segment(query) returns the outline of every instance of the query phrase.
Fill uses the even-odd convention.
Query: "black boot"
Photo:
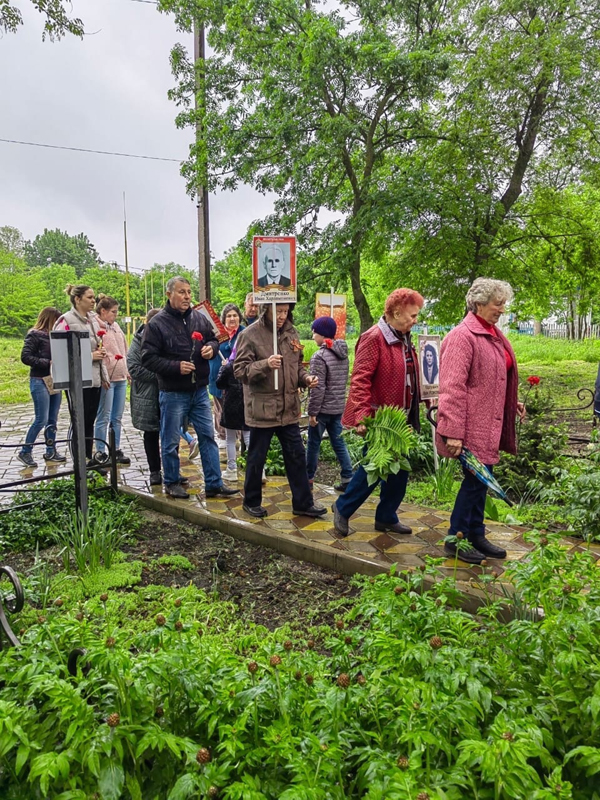
[[[472,564],[479,564],[487,557],[482,553],[480,552],[472,546],[458,548],[456,543],[444,542],[444,550],[446,554],[453,558],[458,555],[458,559],[464,562]]]
[[[507,554],[506,550],[494,544],[487,539],[484,534],[479,536],[470,536],[469,540],[473,547],[487,558],[491,558],[502,559],[506,558]]]

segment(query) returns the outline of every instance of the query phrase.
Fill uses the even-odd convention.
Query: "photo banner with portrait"
[[[205,300],[193,306],[193,309],[197,311],[203,315],[209,323],[214,333],[216,339],[221,343],[229,340],[229,335],[219,316],[208,301]]]
[[[346,303],[347,300],[346,295],[330,293],[316,293],[316,300],[315,319],[326,316],[331,316],[337,324],[335,339],[345,339],[346,333],[347,308]]]
[[[253,282],[254,302],[260,304],[269,302],[284,303],[297,303],[296,244],[296,238],[292,236],[253,236]]]
[[[440,353],[441,340],[440,336],[430,335],[418,335],[418,343],[419,363],[421,387],[421,397],[425,400],[436,399],[439,395],[439,375]]]

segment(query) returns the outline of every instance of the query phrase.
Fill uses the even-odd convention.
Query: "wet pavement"
[[[192,506],[208,515],[218,529],[235,531],[242,539],[250,527],[271,534],[267,539],[277,547],[277,539],[288,540],[292,537],[305,553],[312,547],[319,552],[331,548],[346,556],[356,558],[357,572],[367,561],[386,569],[395,562],[399,569],[422,567],[426,556],[445,559],[439,563],[442,574],[455,575],[460,584],[476,581],[483,568],[445,557],[440,543],[448,527],[450,513],[404,502],[398,512],[401,522],[412,528],[412,535],[376,532],[374,528],[374,516],[377,498],[368,500],[350,521],[351,534],[343,539],[334,531],[331,505],[337,496],[334,488],[318,484],[314,488],[315,501],[327,507],[327,516],[317,519],[293,515],[290,489],[284,477],[269,477],[263,492],[263,506],[269,511],[266,518],[257,520],[243,511],[241,494],[228,498],[205,498],[200,458],[189,461],[187,445],[181,441],[181,472],[189,481],[190,500],[174,500],[167,498],[162,487],[150,487],[141,431],[132,428],[128,406],[124,415],[121,448],[131,459],[131,465],[119,467],[119,480],[123,487],[164,501],[153,505],[181,517],[184,511],[176,508]],[[485,570],[501,577],[505,563],[525,558],[531,546],[523,540],[524,527],[488,521],[489,539],[507,549],[507,561],[489,560]],[[33,457],[40,465],[34,469],[26,469],[17,459],[18,447],[0,447],[0,484],[32,476],[55,474],[65,468],[60,465],[47,466],[42,458],[44,446],[40,444],[34,448]],[[0,407],[0,445],[23,442],[33,415],[31,404]],[[58,440],[65,438],[69,423],[67,407],[64,402],[59,419]],[[565,545],[572,549],[580,545],[579,541],[565,538]],[[0,502],[6,502],[11,496],[0,489]],[[232,488],[243,488],[242,474],[238,483],[227,483]],[[67,454],[66,445],[60,443],[57,448]],[[221,459],[225,459],[225,451],[221,450]]]

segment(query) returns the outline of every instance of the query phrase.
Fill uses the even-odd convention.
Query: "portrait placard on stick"
[[[346,320],[347,316],[346,295],[342,294],[335,294],[331,291],[328,293],[317,293],[316,298],[315,319],[325,316],[330,316],[335,320],[337,327],[335,339],[345,339],[346,333]]]
[[[294,236],[253,236],[253,282],[254,302],[260,304],[269,302],[286,303],[297,303],[296,241]]]
[[[218,315],[207,299],[193,306],[193,309],[201,313],[207,320],[211,326],[215,336],[220,343],[229,340],[229,335],[226,329]]]
[[[421,389],[421,397],[426,400],[438,398],[439,394],[439,371],[440,336],[430,335],[418,335],[418,342],[419,362]]]

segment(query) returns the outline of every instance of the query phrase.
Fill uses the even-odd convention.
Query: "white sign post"
[[[273,354],[277,356],[277,305],[274,300],[272,303],[272,318],[273,340]],[[278,388],[278,369],[274,369],[274,388],[277,392]]]

